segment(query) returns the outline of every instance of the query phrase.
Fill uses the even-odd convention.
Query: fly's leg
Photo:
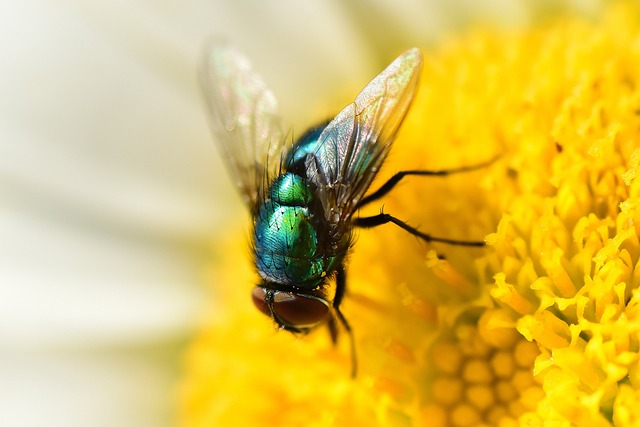
[[[337,343],[339,331],[338,330],[338,325],[335,317],[331,316],[327,322],[327,328],[330,336],[331,342],[333,343],[334,347]]]
[[[453,245],[480,247],[485,246],[485,241],[463,241],[432,236],[424,233],[393,216],[385,213],[380,213],[380,214],[368,217],[354,218],[353,223],[356,227],[367,228],[371,228],[388,223],[393,223],[413,235],[427,242],[438,242]]]
[[[450,169],[436,170],[411,170],[398,172],[386,182],[377,190],[364,198],[358,203],[357,208],[360,208],[374,201],[379,199],[388,193],[406,176],[443,176],[476,170],[489,165],[495,161],[499,156],[495,156],[489,160],[479,164]],[[482,241],[463,241],[432,236],[424,233],[415,228],[410,226],[403,221],[388,214],[382,213],[374,216],[356,218],[353,222],[355,226],[363,228],[371,228],[391,222],[413,235],[427,242],[438,242],[453,245],[481,247],[486,243]]]
[[[390,191],[406,176],[445,176],[457,173],[466,172],[476,170],[487,166],[494,162],[499,157],[497,156],[487,161],[474,165],[457,168],[429,171],[431,170],[410,170],[398,172],[377,190],[371,194],[361,199],[356,208],[360,208],[384,196]]]
[[[340,309],[340,305],[346,290],[346,272],[344,266],[340,266],[337,270],[336,277],[336,289],[333,304],[334,311],[338,320],[343,326],[349,337],[350,341],[351,353],[352,369],[351,374],[352,378],[355,378],[357,373],[357,360],[354,335],[350,325]],[[331,319],[329,322],[329,327],[332,337],[337,336],[337,330],[335,330],[335,320]]]

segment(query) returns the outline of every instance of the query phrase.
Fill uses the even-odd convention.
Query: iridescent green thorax
[[[260,204],[254,223],[254,250],[258,272],[266,282],[303,288],[315,288],[333,270],[344,254],[337,256],[328,254],[319,236],[321,225],[318,218],[311,212],[312,192],[302,177],[293,173],[285,173],[274,180],[268,192],[267,199]]]
[[[305,164],[307,156],[314,153],[318,149],[319,143],[319,138],[326,125],[320,125],[307,131],[294,145],[287,154],[284,160],[284,164],[288,172],[292,172],[300,176],[306,177],[306,164]]]

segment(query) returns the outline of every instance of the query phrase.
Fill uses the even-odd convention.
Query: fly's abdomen
[[[287,172],[276,179],[269,190],[268,197],[259,208],[254,225],[254,248],[257,268],[259,273],[266,281],[286,285],[312,288],[318,285],[326,274],[327,269],[334,259],[322,256],[323,252],[319,246],[318,230],[308,206],[311,201],[311,192],[302,177]]]

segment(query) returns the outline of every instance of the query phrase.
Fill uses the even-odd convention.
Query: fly
[[[334,118],[308,131],[292,145],[287,148],[275,97],[242,53],[227,45],[212,45],[206,52],[201,78],[213,133],[231,175],[253,217],[252,250],[260,283],[253,288],[252,302],[262,312],[273,319],[280,329],[303,335],[321,324],[328,325],[333,341],[337,339],[337,321],[348,332],[351,341],[352,373],[355,377],[357,364],[352,329],[340,308],[347,287],[345,258],[351,247],[354,227],[367,228],[392,223],[425,241],[470,246],[484,246],[481,241],[460,241],[431,236],[386,213],[365,217],[354,216],[359,208],[385,195],[406,175],[443,175],[475,169],[489,163],[456,169],[436,171],[414,170],[399,172],[376,191],[365,197],[366,193],[388,154],[395,136],[411,104],[418,84],[423,57],[417,47],[404,52],[366,86],[355,99]],[[335,289],[332,296],[328,285],[333,282]]]

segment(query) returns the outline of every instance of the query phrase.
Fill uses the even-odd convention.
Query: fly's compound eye
[[[257,286],[253,289],[252,298],[254,304],[261,312],[270,317],[276,318],[274,320],[284,322],[284,326],[289,326],[299,329],[304,329],[312,327],[327,319],[329,312],[329,304],[323,299],[313,296],[280,291]]]
[[[316,297],[276,291],[274,298],[273,308],[278,317],[296,328],[307,328],[315,325],[325,320],[329,313],[329,308],[328,303],[323,300]]]

